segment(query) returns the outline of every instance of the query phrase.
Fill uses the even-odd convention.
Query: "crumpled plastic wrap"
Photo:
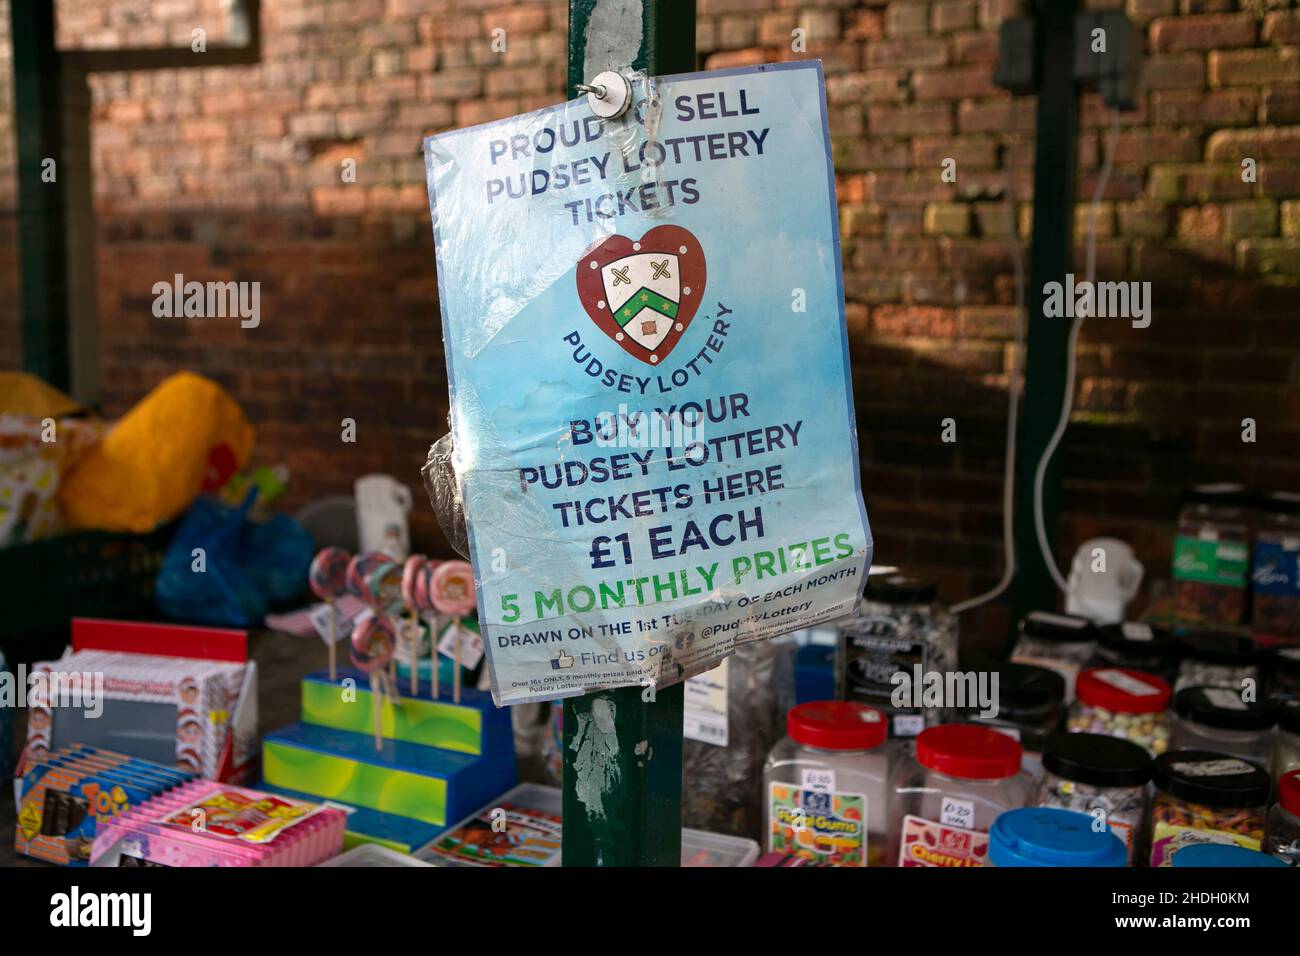
[[[498,704],[557,699],[613,686],[665,687],[709,668],[741,646],[842,615],[856,605],[871,555],[871,537],[862,503],[844,320],[836,206],[820,63],[806,61],[654,80],[634,75],[632,108],[620,119],[600,121],[585,97],[522,116],[429,137],[425,149],[451,401],[451,434],[434,445],[423,471],[427,490],[448,537],[473,565],[494,696]]]
[[[468,560],[470,555],[463,501],[461,497],[452,460],[453,450],[452,434],[448,433],[431,445],[426,461],[421,470],[424,485],[439,524],[452,548],[462,557]]]

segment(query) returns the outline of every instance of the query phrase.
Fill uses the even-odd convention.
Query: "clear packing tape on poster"
[[[552,108],[426,139],[425,148],[451,400],[451,433],[431,447],[423,473],[431,501],[453,546],[472,561],[496,702],[554,699],[616,686],[665,687],[709,668],[745,644],[853,613],[871,562],[871,537],[861,496],[845,326],[834,187],[820,63],[804,62],[664,78],[632,77],[632,107],[620,119],[601,120],[583,97]]]

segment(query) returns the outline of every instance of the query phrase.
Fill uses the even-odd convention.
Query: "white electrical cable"
[[[1046,470],[1066,430],[1073,407],[1076,366],[1076,348],[1084,316],[1076,315],[1071,328],[1067,348],[1066,380],[1060,416],[1055,430],[1036,466],[1033,491],[1035,529],[1040,550],[1045,564],[1061,592],[1068,592],[1068,583],[1057,565],[1048,539],[1043,511],[1043,489]],[[1090,288],[1095,278],[1097,214],[1102,196],[1111,174],[1118,135],[1119,109],[1113,109],[1110,136],[1103,165],[1092,196],[1089,229],[1086,250],[1086,280]]]
[[[1008,156],[1007,163],[1008,176],[1004,204],[1007,214],[1015,283],[1015,342],[1009,382],[1008,417],[1006,433],[1005,462],[1003,493],[1003,528],[1004,572],[998,583],[989,591],[953,605],[949,613],[957,614],[996,599],[1009,587],[1016,570],[1014,538],[1014,491],[1015,455],[1021,370],[1023,360],[1025,329],[1024,272],[1014,194],[1013,166]],[[1013,98],[1011,106],[1011,128],[1014,133],[1018,127],[1016,121],[1017,101]]]

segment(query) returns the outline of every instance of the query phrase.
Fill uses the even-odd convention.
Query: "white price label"
[[[802,789],[822,793],[831,793],[835,792],[836,776],[835,771],[828,769],[803,769],[802,774]]]
[[[940,821],[943,825],[959,827],[965,829],[972,829],[974,824],[974,802],[945,797],[941,806]]]
[[[1132,696],[1151,696],[1159,693],[1159,689],[1144,681],[1122,671],[1111,669],[1104,669],[1094,672],[1095,678]]]
[[[463,626],[459,628],[460,634],[460,657],[462,667],[472,670],[477,667],[484,654],[484,647],[481,635]],[[456,652],[456,628],[453,624],[445,630],[440,639],[438,649],[441,655],[454,659]]]
[[[1122,625],[1121,631],[1123,635],[1127,640],[1140,642],[1149,642],[1153,640],[1153,632],[1150,626],[1144,623],[1136,622],[1127,622]]]
[[[1244,711],[1249,709],[1237,691],[1225,688],[1210,687],[1203,690],[1204,696],[1214,707],[1237,711]]]

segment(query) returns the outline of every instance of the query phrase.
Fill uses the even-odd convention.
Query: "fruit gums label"
[[[985,831],[969,830],[945,825],[907,814],[904,818],[898,865],[904,867],[981,867],[987,865],[988,835]]]
[[[1161,822],[1156,824],[1152,841],[1151,866],[1171,866],[1173,856],[1178,850],[1190,845],[1205,844],[1237,845],[1253,850],[1259,850],[1261,845],[1258,839],[1228,831],[1189,827],[1170,823]]]
[[[772,783],[769,794],[770,810],[767,852],[793,854],[823,865],[842,866],[867,866],[866,798],[863,794],[837,793],[805,790],[791,784]]]

